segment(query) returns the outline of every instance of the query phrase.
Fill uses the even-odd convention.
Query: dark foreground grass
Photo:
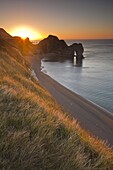
[[[14,57],[4,52],[0,52],[0,169],[3,170],[74,170],[78,169],[82,170],[90,170],[97,169],[101,170],[113,168],[113,152],[103,143],[97,139],[93,138],[89,134],[79,127],[78,123],[67,115],[48,92],[40,86],[40,84],[31,76],[31,72],[27,65],[23,62],[16,60],[16,53]]]

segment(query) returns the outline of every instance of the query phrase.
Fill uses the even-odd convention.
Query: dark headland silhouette
[[[64,40],[59,40],[58,37],[57,37],[53,35],[49,35],[48,37],[39,42],[39,45],[38,43],[37,47],[39,50],[41,54],[48,53],[53,53],[52,57],[53,61],[55,58],[56,60],[63,59],[69,59],[73,60],[74,56],[76,57],[76,62],[77,66],[81,66],[82,64],[82,59],[84,58],[83,55],[84,49],[82,44],[80,42],[79,44],[75,43],[69,46],[68,46]],[[76,52],[76,55],[73,54]]]

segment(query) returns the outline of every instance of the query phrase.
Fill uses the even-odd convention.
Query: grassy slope
[[[12,55],[5,52],[0,52],[0,107],[0,169],[9,170],[36,170],[68,170],[83,169],[88,168],[90,169],[97,168],[101,169],[113,166],[113,152],[104,145],[103,143],[96,139],[91,137],[90,135],[80,128],[76,121],[68,117],[66,113],[57,104],[53,97],[44,89],[40,85],[31,75],[31,73],[23,59],[18,60],[18,54]]]

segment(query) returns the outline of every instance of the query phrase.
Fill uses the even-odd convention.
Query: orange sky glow
[[[13,27],[11,31],[8,32],[13,36],[19,36],[24,39],[28,37],[30,40],[39,40],[43,38],[44,38],[38,30],[37,31],[34,29],[28,26],[18,26],[14,28]]]
[[[25,1],[21,0],[17,1],[13,0],[7,0],[1,1],[0,8],[0,27],[4,28],[8,32],[12,35],[20,36],[24,38],[28,37],[32,40],[38,39],[42,39],[46,37],[50,34],[58,36],[61,39],[113,39],[113,18],[112,20],[113,12],[113,1],[109,0],[97,0],[93,1],[87,0],[83,1],[79,0],[49,0],[33,1],[29,0]],[[7,11],[7,16],[6,14]]]

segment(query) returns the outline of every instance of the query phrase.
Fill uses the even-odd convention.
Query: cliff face
[[[20,53],[22,55],[30,55],[35,51],[35,47],[29,40],[29,38],[27,38],[24,40],[20,37],[13,37],[9,34],[2,28],[0,28],[0,50],[8,52],[8,53],[12,53],[12,55],[16,53]]]
[[[79,44],[75,43],[69,46],[68,46],[64,40],[59,40],[58,37],[51,35],[48,36],[48,37],[39,42],[39,45],[38,43],[37,48],[40,52],[41,53],[55,53],[55,57],[58,53],[58,55],[62,56],[62,58],[68,59],[72,59],[74,56],[74,52],[76,51],[77,56],[81,56],[82,59],[83,57],[83,55],[84,49],[82,45],[83,44]]]

